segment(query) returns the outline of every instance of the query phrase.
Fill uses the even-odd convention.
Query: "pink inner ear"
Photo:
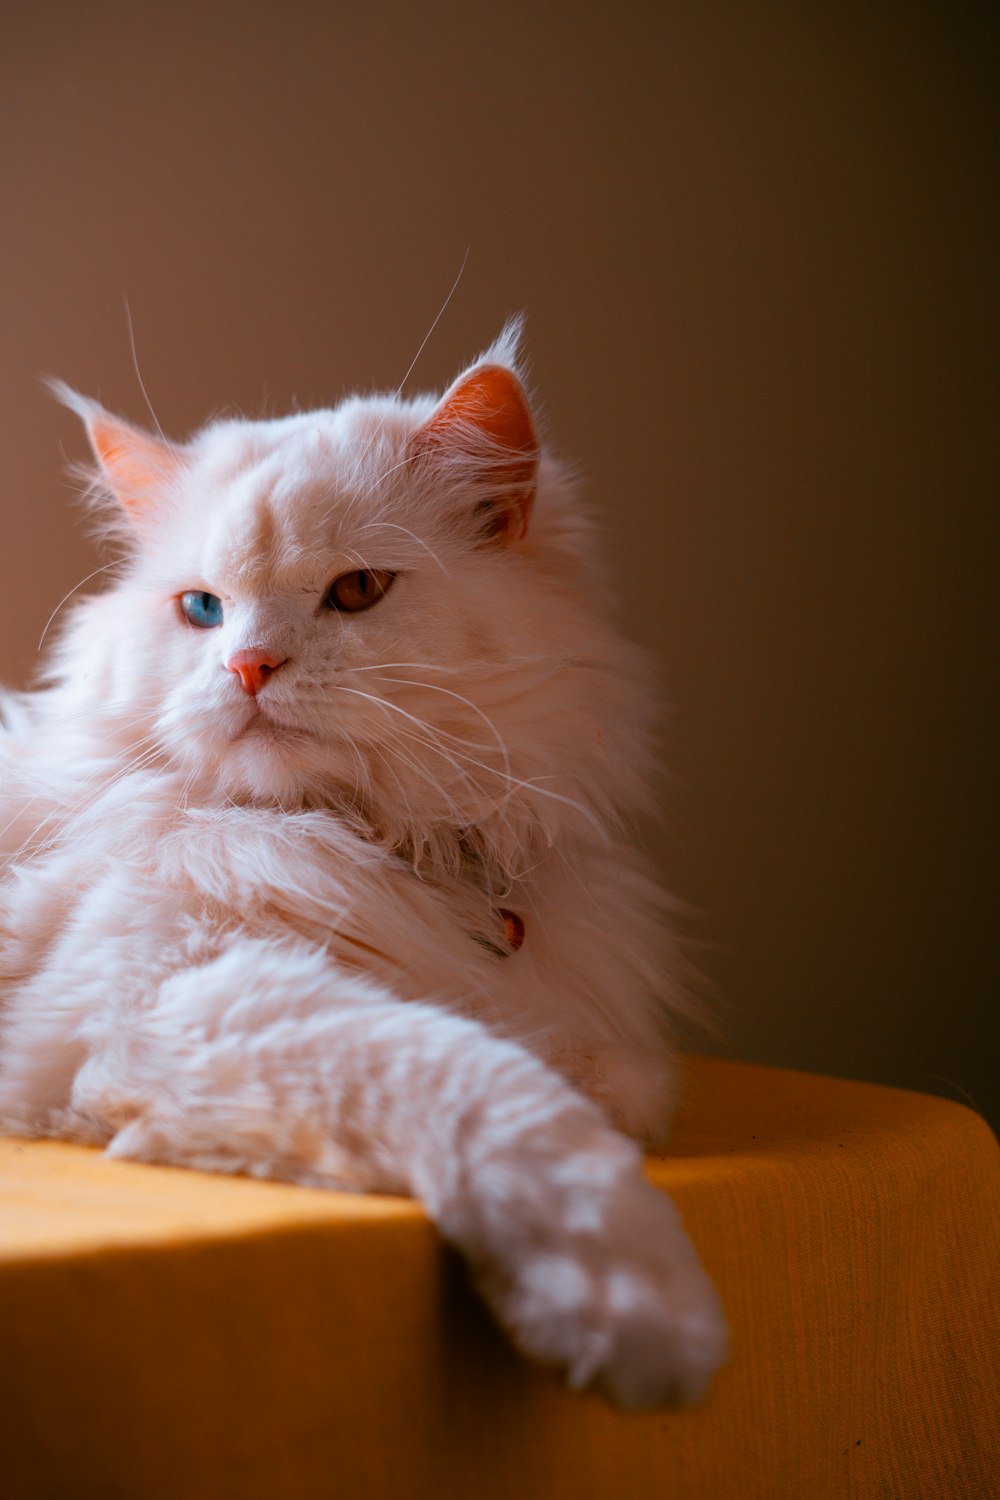
[[[162,485],[177,469],[178,455],[169,445],[102,412],[90,420],[88,426],[91,443],[109,484],[121,504],[128,509],[142,509],[148,503],[155,488]]]
[[[456,423],[476,426],[506,448],[518,453],[537,454],[538,442],[531,416],[521,386],[511,371],[502,366],[490,365],[475,369],[451,390],[426,425],[425,432],[443,435]]]
[[[448,393],[414,440],[419,448],[445,450],[451,447],[460,452],[468,448],[470,428],[479,431],[511,456],[491,454],[485,462],[484,479],[489,478],[492,504],[495,508],[495,523],[489,534],[499,540],[514,541],[526,535],[534,495],[539,443],[527,402],[518,380],[510,370],[500,365],[485,365],[470,372]]]

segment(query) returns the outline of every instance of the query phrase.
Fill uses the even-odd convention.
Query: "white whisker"
[[[470,247],[466,249],[462,263],[451,287],[408,367],[394,394],[394,400],[398,401],[404,387],[435,330],[453,298],[464,273],[470,252]],[[375,431],[355,465],[354,472],[354,480],[360,471],[360,466],[367,458],[384,427],[386,417],[382,416]]]
[[[64,604],[81,588],[92,579],[120,565],[117,559],[95,569],[68,591],[59,602],[48,618],[35,651],[40,652],[49,629]]]
[[[133,366],[141,392],[158,433],[164,444],[168,441],[164,433],[150,399],[139,367],[134,330],[133,320],[127,296],[123,296],[124,306],[126,315],[130,349]]]
[[[447,578],[451,577],[450,571],[429,544],[419,537],[409,528],[399,523],[382,520],[369,522],[364,528],[365,532],[376,530],[392,530],[400,532],[411,539],[426,552],[429,557]]]

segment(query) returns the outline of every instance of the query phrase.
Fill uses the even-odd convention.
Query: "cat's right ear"
[[[175,477],[184,462],[181,450],[168,442],[130,424],[106,411],[98,402],[83,396],[61,381],[49,380],[46,384],[58,400],[79,416],[85,427],[103,481],[127,514],[137,520],[154,510],[159,498]]]

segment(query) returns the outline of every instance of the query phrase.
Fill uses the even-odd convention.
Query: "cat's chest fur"
[[[403,999],[433,1001],[524,1041],[599,1093],[593,1058],[609,1051],[659,1063],[658,1023],[642,996],[637,961],[648,962],[651,919],[643,907],[643,878],[622,849],[581,846],[538,859],[523,879],[493,890],[471,832],[455,833],[457,857],[451,872],[428,879],[399,856],[365,839],[351,822],[330,809],[288,812],[270,808],[197,806],[182,776],[150,769],[113,780],[64,833],[0,888],[1,978],[18,990],[17,1014],[7,1022],[5,1045],[9,1056],[23,1042],[22,1072],[34,1065],[65,1088],[95,1035],[123,1034],[157,1010],[159,987],[172,972],[211,964],[238,937],[284,949],[305,943],[343,973],[377,981]],[[301,999],[291,992],[280,1002],[290,1017],[301,1011]],[[647,1104],[641,1078],[633,1090],[640,1115]],[[515,947],[508,933],[511,914],[521,930]],[[644,1119],[641,1128],[655,1137],[657,1126]]]

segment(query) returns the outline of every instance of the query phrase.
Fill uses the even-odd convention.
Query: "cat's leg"
[[[467,1255],[482,1293],[519,1346],[531,1356],[564,1369],[573,1387],[596,1387],[624,1406],[637,1407],[698,1397],[725,1354],[725,1331],[718,1301],[670,1201],[644,1181],[640,1150],[608,1126],[601,1112],[531,1054],[471,1021],[426,1004],[400,1001],[368,982],[336,972],[321,952],[244,940],[213,963],[176,974],[163,985],[155,1012],[99,1038],[73,1089],[72,1110],[109,1142],[112,1154],[331,1185],[413,1194],[423,1201],[444,1234]]]
[[[599,1106],[616,1129],[630,1136],[650,1151],[662,1151],[668,1142],[671,1121],[678,1092],[678,1069],[675,1053],[657,1036],[645,1050],[608,1043],[602,1039],[594,1039],[589,1044],[552,1042],[546,1061],[578,1090]]]

